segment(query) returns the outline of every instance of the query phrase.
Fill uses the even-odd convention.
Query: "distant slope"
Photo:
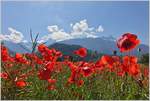
[[[101,38],[94,38],[96,39],[91,38],[87,38],[85,39],[76,39],[66,40],[59,43],[62,43],[72,45],[80,45],[89,49],[99,51],[97,52],[108,54],[112,54],[113,51],[116,50],[119,52],[119,49],[118,49],[115,41],[107,39]],[[131,52],[131,54],[136,55],[138,55],[138,53],[137,49],[140,48],[142,49],[141,54],[144,54],[149,52],[149,47],[147,45],[141,44]]]
[[[118,49],[115,41],[110,37],[106,38],[107,37],[100,37],[98,38],[92,38],[78,39],[74,39],[62,41],[54,44],[48,43],[50,42],[46,43],[48,47],[49,46],[50,46],[59,50],[61,50],[66,54],[71,54],[72,51],[77,49],[81,47],[84,47],[88,49],[93,51],[97,51],[98,53],[107,54],[112,54],[114,50],[117,50],[119,54],[119,49]],[[32,44],[30,43],[20,43],[18,44],[6,41],[5,40],[4,45],[10,49],[8,50],[14,51],[12,52],[26,53],[30,53],[32,48],[31,49]],[[141,44],[131,52],[131,54],[136,55],[138,55],[139,54],[137,50],[139,48],[141,48],[142,49],[141,54],[149,53],[149,46],[142,44]]]
[[[84,46],[76,45],[70,45],[59,43],[55,43],[51,45],[50,44],[49,48],[55,48],[57,50],[61,51],[63,54],[63,56],[70,56],[74,58],[74,60],[82,60],[82,58],[76,56],[73,52],[78,49]],[[95,51],[94,51],[87,49],[88,53],[86,57],[83,59],[87,61],[91,60],[95,60],[101,56],[103,54],[98,53]]]
[[[31,51],[31,49],[27,47],[30,47],[32,45],[29,43],[24,44],[26,43],[14,43],[6,41],[3,42],[4,46],[5,46],[10,50],[14,52],[15,54],[16,52],[23,53],[30,53]]]
[[[58,43],[55,43],[51,45],[50,44],[49,48],[55,48],[55,49],[60,51],[64,53],[66,55],[72,55],[74,50],[76,50],[82,47],[79,45],[70,45]]]

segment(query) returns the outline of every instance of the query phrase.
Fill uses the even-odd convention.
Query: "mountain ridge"
[[[110,39],[113,39],[110,37],[111,38],[98,37],[100,38],[96,38],[92,39],[94,38],[77,39],[72,39],[59,42],[53,43],[46,43],[47,46],[53,45],[51,46],[57,45],[59,48],[58,43],[63,44],[70,45],[66,47],[63,48],[73,47],[71,45],[79,46],[84,47],[90,50],[100,52],[98,53],[108,54],[112,54],[114,50],[118,51],[119,54],[119,49],[118,49],[115,41]],[[17,44],[9,42],[4,42],[4,45],[7,47],[11,50],[16,52],[25,53],[29,52],[30,54],[31,50],[32,49],[27,48],[32,46],[31,43],[21,43]],[[132,53],[130,54],[137,55],[139,54],[137,50],[139,48],[141,48],[142,49],[141,54],[149,53],[149,46],[142,44],[139,45],[134,49],[130,52]],[[129,53],[124,53],[127,54]]]

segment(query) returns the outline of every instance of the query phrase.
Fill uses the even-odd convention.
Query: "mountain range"
[[[64,52],[66,49],[68,53],[67,47],[68,48],[70,49],[70,51],[76,50],[77,48],[76,46],[84,47],[88,49],[93,51],[97,51],[99,53],[108,54],[112,54],[114,50],[118,51],[118,55],[119,53],[119,49],[118,49],[115,41],[111,38],[104,37],[101,37],[97,38],[93,38],[77,39],[72,39],[59,42],[51,44],[52,43],[47,43],[48,46],[56,47],[57,46],[61,52],[63,50]],[[31,52],[31,47],[32,47],[31,43],[21,43],[17,44],[9,42],[4,42],[4,45],[8,47],[11,51],[18,52],[22,53]],[[130,54],[137,55],[140,53],[136,50],[139,48],[141,48],[141,52],[140,54],[150,53],[149,52],[149,47],[148,45],[140,44],[140,45],[136,47],[136,48],[132,50]],[[63,48],[62,46],[63,43]],[[127,54],[129,53],[124,53]]]
[[[81,39],[76,39],[68,40],[60,42],[61,43],[65,44],[74,45],[72,44],[80,45],[87,48],[91,50],[94,50],[100,53],[107,54],[112,54],[114,50],[118,51],[119,53],[119,49],[117,48],[116,41],[112,40],[108,38],[105,38],[102,37],[98,38],[94,38],[96,39],[91,38]],[[142,44],[138,45],[135,49],[132,50],[130,54],[137,55],[139,54],[138,49],[139,48],[141,48],[141,52],[140,54],[150,53],[149,52],[149,46]],[[125,53],[123,54],[127,54],[129,53]]]

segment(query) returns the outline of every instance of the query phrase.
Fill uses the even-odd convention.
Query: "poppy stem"
[[[141,49],[139,47],[138,52],[138,62],[139,62],[141,55]]]

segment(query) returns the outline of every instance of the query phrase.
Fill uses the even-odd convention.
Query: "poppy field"
[[[1,100],[149,100],[149,66],[139,63],[139,57],[131,55],[130,52],[140,44],[140,40],[135,34],[129,33],[125,33],[115,42],[121,53],[128,53],[128,55],[116,55],[116,52],[112,55],[105,54],[97,59],[96,61],[83,61],[87,54],[87,49],[83,47],[73,51],[75,55],[83,59],[79,61],[73,61],[73,59],[70,59],[70,56],[65,56],[65,59],[62,61],[58,60],[63,56],[62,52],[53,48],[48,48],[45,44],[41,44],[37,45],[38,55],[36,52],[28,53],[20,54],[22,53],[15,53],[15,55],[10,55],[8,49],[3,45],[1,45],[1,96]]]

